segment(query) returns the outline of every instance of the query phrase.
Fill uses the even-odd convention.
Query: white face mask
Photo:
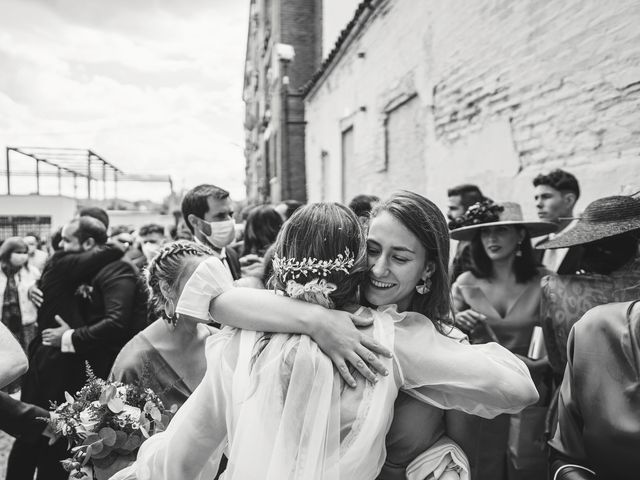
[[[201,230],[202,233],[213,246],[218,249],[221,249],[230,244],[235,239],[235,223],[233,219],[215,222],[207,222],[211,229],[211,234],[207,235]]]
[[[191,316],[206,322],[210,321],[209,306],[210,302],[220,294],[232,287],[232,279],[227,269],[218,258],[210,257],[201,262],[187,281],[184,287],[176,307],[176,313]]]
[[[143,243],[141,248],[144,255],[147,260],[147,261],[151,261],[158,253],[161,250],[162,246],[158,244],[148,242],[150,243]]]
[[[28,254],[26,253],[11,253],[10,258],[10,262],[13,266],[18,267],[22,266],[26,264],[28,260]]]

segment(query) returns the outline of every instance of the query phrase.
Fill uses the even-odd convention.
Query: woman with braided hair
[[[367,269],[365,239],[357,218],[348,208],[338,204],[312,204],[299,209],[284,226],[277,240],[274,267],[276,287],[284,295],[331,309],[343,309],[373,319],[365,334],[394,352],[394,359],[387,357],[381,360],[386,373],[373,383],[356,374],[355,388],[347,388],[333,364],[307,335],[275,334],[228,328],[209,338],[206,348],[207,370],[202,382],[174,417],[166,431],[151,437],[142,445],[135,464],[111,478],[147,480],[189,479],[208,480],[215,474],[223,450],[230,457],[224,480],[269,479],[374,479],[385,461],[385,435],[393,416],[393,404],[400,387],[419,400],[445,408],[453,408],[490,417],[506,411],[517,411],[536,400],[537,393],[524,364],[497,344],[471,346],[439,333],[435,325],[421,314],[411,312],[399,313],[394,305],[376,310],[357,306],[357,292]],[[186,282],[176,309],[179,320],[190,317],[208,319],[210,300],[220,295],[219,272],[223,265],[214,258],[201,262]],[[454,452],[436,460],[432,467],[440,479],[466,479],[464,460]]]
[[[175,311],[180,292],[187,280],[200,264],[211,256],[211,251],[205,247],[189,241],[178,241],[167,246],[150,262],[145,271],[149,297],[149,305],[157,319],[134,337],[123,347],[112,368],[110,378],[125,383],[144,382],[158,394],[167,409],[174,406],[179,408],[193,392],[202,379],[206,370],[205,349],[205,341],[216,329],[205,324],[189,321],[178,321]],[[230,281],[220,286],[220,292],[230,286]],[[227,277],[222,277],[219,282],[225,282]]]

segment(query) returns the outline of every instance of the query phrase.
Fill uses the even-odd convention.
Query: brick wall
[[[319,199],[321,188],[314,179],[320,178],[319,165],[322,152],[330,159],[328,196],[341,201],[340,130],[349,124],[354,127],[356,165],[350,165],[346,191],[386,194],[411,183],[384,170],[385,140],[384,119],[394,99],[415,93],[423,111],[422,166],[407,166],[415,176],[422,176],[423,193],[444,205],[447,186],[465,182],[478,183],[492,198],[520,200],[527,213],[533,213],[531,180],[538,172],[561,166],[579,177],[584,191],[579,207],[600,196],[640,190],[640,28],[640,2],[634,0],[600,1],[500,0],[399,0],[377,4],[372,16],[307,97],[307,178],[310,199]],[[403,141],[413,142],[408,135]]]
[[[245,86],[243,98],[246,106],[245,133],[246,141],[246,190],[248,203],[274,202],[287,199],[306,200],[304,152],[304,104],[297,91],[319,67],[321,48],[322,0],[255,0],[251,6],[245,76]],[[290,62],[280,62],[275,51],[277,43],[289,44],[295,49],[295,58]]]
[[[280,11],[281,19],[280,42],[295,46],[295,59],[292,63],[289,72],[291,89],[297,89],[303,86],[320,66],[322,51],[322,14],[322,0],[281,0]]]

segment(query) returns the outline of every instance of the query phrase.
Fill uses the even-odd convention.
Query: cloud
[[[77,0],[38,1],[5,0],[0,25],[0,106],[3,116],[0,120],[0,143],[6,145],[30,145],[90,148],[128,173],[171,174],[177,186],[189,187],[204,181],[214,182],[231,190],[236,199],[244,196],[244,181],[242,80],[248,10],[247,2],[207,1],[136,1],[85,2]],[[122,194],[132,195],[145,190],[130,189]],[[167,194],[163,190],[154,200]]]

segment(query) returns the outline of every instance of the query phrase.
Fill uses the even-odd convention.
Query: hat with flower
[[[485,200],[477,203],[469,207],[465,214],[449,223],[450,233],[451,238],[457,240],[470,241],[481,228],[496,226],[517,226],[525,228],[531,237],[541,236],[556,231],[558,227],[555,223],[542,221],[528,221],[523,219],[521,206],[517,203],[513,202],[509,202],[495,203],[489,200]]]

